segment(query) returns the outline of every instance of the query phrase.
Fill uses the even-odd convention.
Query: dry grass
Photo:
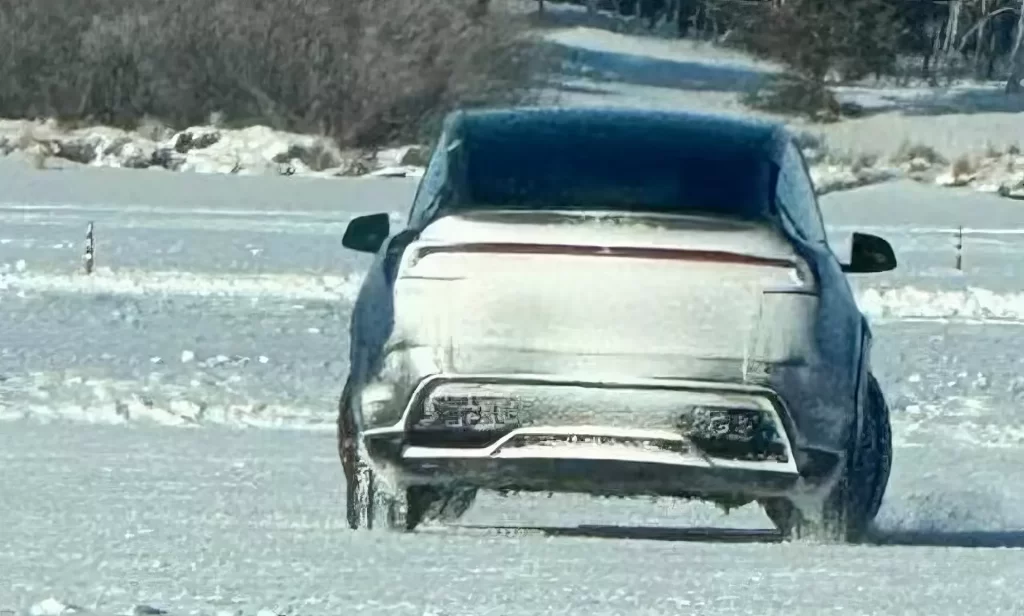
[[[260,122],[276,128],[331,135],[343,145],[360,146],[416,137],[447,110],[455,106],[529,101],[538,69],[536,52],[522,39],[523,28],[507,13],[480,14],[478,0],[76,0],[72,2],[5,0],[0,4],[0,38],[5,44],[0,59],[0,117],[55,117],[66,123],[86,121],[133,127],[141,123],[151,127],[162,124],[178,128],[202,123],[218,113],[228,126]]]
[[[930,164],[945,164],[949,161],[934,148],[929,145],[907,141],[903,141],[892,157],[892,162],[897,163],[904,163],[916,160],[923,160]]]
[[[954,178],[965,178],[974,174],[977,169],[977,165],[966,155],[964,155],[959,157],[953,162],[951,171]]]

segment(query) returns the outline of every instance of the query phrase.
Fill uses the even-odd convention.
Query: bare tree
[[[1007,94],[1020,94],[1024,89],[1021,82],[1024,81],[1024,45],[1021,44],[1024,42],[1024,0],[1021,0],[1021,3],[1017,10],[1018,14],[1018,20],[1015,33],[1013,47],[1011,53],[1011,73],[1008,79],[1005,90]]]

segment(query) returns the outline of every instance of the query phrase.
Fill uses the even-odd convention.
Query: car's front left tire
[[[401,487],[381,476],[370,459],[358,446],[358,430],[349,401],[350,386],[347,382],[340,399],[337,427],[338,446],[346,483],[346,518],[351,529],[370,529],[381,526],[394,530],[413,530],[423,522],[435,519],[444,522],[455,522],[473,505],[478,490],[472,487],[419,485]]]
[[[351,529],[372,529],[379,526],[396,531],[413,531],[423,522],[434,520],[449,523],[456,521],[473,505],[477,492],[476,488],[423,485],[415,485],[403,488],[390,485],[382,479],[369,463],[360,462],[351,474],[347,473],[346,514]]]

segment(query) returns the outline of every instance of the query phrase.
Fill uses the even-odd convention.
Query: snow
[[[562,105],[650,107],[669,110],[681,109],[757,117],[786,122],[795,132],[811,136],[821,146],[810,150],[812,171],[821,194],[907,177],[941,185],[966,184],[982,191],[1020,198],[1024,195],[1024,168],[1008,150],[1024,146],[1024,99],[1004,96],[1001,83],[954,83],[938,89],[916,85],[871,84],[840,86],[834,89],[839,102],[863,109],[863,116],[829,124],[811,124],[801,119],[751,111],[740,103],[740,96],[782,69],[776,65],[700,42],[643,38],[586,27],[555,29],[544,38],[567,54],[564,70],[568,76],[550,96]],[[930,147],[942,156],[944,161],[893,161],[907,145]],[[971,159],[974,172],[970,178],[954,178],[953,163],[964,157]]]
[[[36,167],[61,166],[68,162],[101,167],[166,170],[205,173],[252,175],[294,175],[324,178],[365,175],[380,177],[420,177],[423,167],[409,162],[422,160],[421,148],[413,146],[385,149],[375,152],[343,152],[329,138],[285,132],[258,125],[237,129],[230,129],[214,126],[195,126],[176,132],[160,127],[142,127],[135,131],[99,126],[65,130],[53,121],[0,120],[0,155],[16,154],[29,159]]]
[[[903,180],[829,193],[821,199],[833,247],[841,256],[853,229],[878,233],[894,244],[901,267],[893,273],[849,277],[859,302],[874,324],[874,366],[893,408],[894,464],[890,488],[868,547],[777,542],[763,514],[751,505],[724,515],[711,506],[660,499],[608,500],[569,495],[482,496],[458,526],[395,536],[346,530],[334,433],[334,407],[347,367],[347,326],[353,294],[370,258],[343,251],[340,239],[351,216],[382,210],[400,222],[415,188],[414,180],[176,174],[72,165],[58,173],[0,159],[0,496],[0,615],[67,614],[74,608],[90,614],[395,614],[400,615],[675,614],[812,616],[825,613],[951,615],[1024,613],[1018,580],[1024,579],[1024,498],[1017,487],[1024,463],[1023,289],[1024,211],[1017,202],[976,190]],[[1024,124],[1013,114],[904,116],[888,112],[826,128],[826,144],[837,153],[859,143],[895,151],[905,136],[934,145],[948,159],[1012,140]],[[729,101],[734,93],[677,90],[622,81],[606,85],[632,104],[686,106],[685,101]],[[97,271],[88,278],[79,272],[86,223],[97,227]],[[589,47],[641,55],[649,44],[602,35]],[[670,60],[676,45],[662,41],[653,54]],[[955,269],[956,243],[962,228],[962,269]],[[687,56],[695,62],[711,52],[697,47]],[[576,31],[572,43],[582,45],[590,34]]]
[[[361,276],[305,276],[290,274],[224,275],[197,274],[177,271],[154,271],[112,270],[108,268],[98,268],[89,276],[73,273],[60,274],[48,273],[35,274],[27,272],[24,260],[19,260],[13,269],[10,264],[0,263],[0,290],[11,292],[22,298],[38,293],[76,293],[98,295],[182,295],[202,297],[217,296],[290,299],[295,300],[341,300],[353,301],[361,283]]]

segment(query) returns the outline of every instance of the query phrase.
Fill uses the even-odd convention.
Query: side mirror
[[[877,273],[894,270],[897,265],[897,260],[892,247],[886,240],[880,237],[863,233],[855,232],[852,236],[850,262],[842,267],[843,271],[849,273]]]
[[[360,252],[377,253],[390,234],[390,221],[389,216],[386,212],[356,217],[350,221],[343,236],[342,243],[344,247]]]

